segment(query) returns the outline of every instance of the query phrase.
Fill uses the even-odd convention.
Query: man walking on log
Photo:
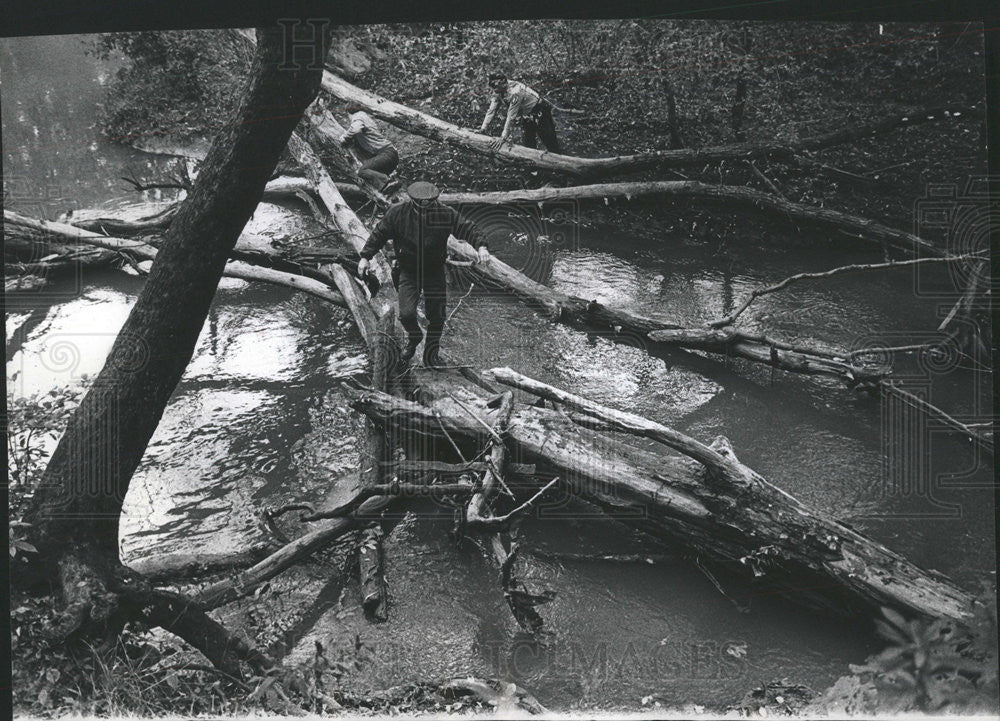
[[[407,187],[408,200],[390,206],[362,249],[357,271],[362,278],[367,275],[370,261],[388,241],[392,239],[396,258],[393,267],[394,283],[398,274],[397,288],[399,300],[398,317],[409,337],[401,359],[404,365],[409,363],[423,337],[417,318],[417,304],[423,292],[428,327],[423,356],[424,365],[431,367],[438,365],[438,353],[446,316],[446,278],[445,267],[448,249],[448,239],[451,235],[469,242],[478,250],[478,262],[486,262],[491,257],[480,231],[473,223],[463,220],[455,210],[438,202],[439,189],[429,182],[418,181]]]
[[[561,153],[552,116],[552,106],[535,91],[522,83],[508,80],[503,73],[491,73],[489,77],[489,84],[494,94],[490,105],[480,129],[480,133],[485,133],[498,111],[501,101],[507,102],[508,106],[507,117],[501,135],[490,146],[496,151],[509,139],[515,121],[519,121],[523,131],[523,145],[536,149],[536,136],[540,137],[548,152]]]
[[[389,177],[398,166],[399,158],[397,150],[381,131],[373,119],[366,113],[361,105],[352,103],[345,108],[350,115],[351,122],[340,142],[345,148],[353,144],[364,158],[358,173],[359,177],[377,190],[389,194],[399,186],[395,181],[389,182]]]

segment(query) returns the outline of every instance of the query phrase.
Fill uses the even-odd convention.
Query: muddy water
[[[551,560],[525,555],[525,580],[557,590],[557,599],[542,609],[550,635],[535,641],[518,633],[498,591],[495,573],[475,547],[449,541],[450,515],[427,507],[399,522],[387,543],[391,621],[372,626],[358,613],[356,585],[343,582],[336,558],[296,570],[275,581],[256,613],[248,603],[226,613],[252,628],[284,622],[272,650],[300,660],[312,652],[314,639],[344,649],[357,634],[365,645],[361,666],[343,680],[352,688],[376,688],[445,674],[509,675],[554,709],[594,706],[637,707],[646,695],[666,705],[730,703],[761,681],[786,677],[821,689],[876,647],[870,637],[855,627],[815,617],[769,595],[730,589],[752,612],[742,614],[697,568],[682,562],[624,564]],[[516,301],[453,278],[446,352],[480,368],[505,365],[605,403],[633,410],[707,440],[724,433],[747,463],[813,507],[840,516],[919,563],[943,571],[971,589],[994,567],[992,469],[963,440],[938,429],[903,424],[879,399],[853,395],[834,382],[770,372],[747,363],[680,352],[666,361],[548,321]],[[133,479],[123,519],[122,548],[127,559],[166,552],[235,550],[269,538],[257,519],[261,509],[293,500],[320,500],[333,483],[357,470],[356,419],[335,390],[338,379],[364,371],[364,347],[345,312],[284,290],[224,279],[192,360]],[[496,255],[560,290],[684,323],[699,323],[732,310],[752,289],[794,273],[881,259],[881,250],[802,235],[699,240],[666,224],[600,225],[585,210],[562,217],[528,220],[499,212],[483,219]],[[2,61],[5,193],[16,178],[22,195],[8,194],[8,208],[53,217],[73,207],[122,202],[121,169],[131,162],[151,170],[164,161],[103,141],[92,126],[108,67],[85,56],[79,38],[3,40]],[[762,298],[746,314],[746,326],[786,338],[851,347],[913,337],[936,325],[947,306],[948,275],[937,269],[839,277]],[[49,302],[28,307],[8,303],[8,331],[26,322],[27,337],[7,355],[8,392],[28,395],[96,373],[141,286],[141,279],[109,271],[52,285]],[[581,553],[662,553],[666,550],[580,508],[579,518],[523,525],[524,548]],[[991,380],[959,358],[957,367],[907,366],[907,385],[957,415],[972,416],[989,408]],[[263,205],[246,231],[259,240],[316,232],[294,208]],[[892,484],[902,471],[911,485]],[[539,234],[559,239],[546,248]],[[55,196],[38,192],[55,182]]]

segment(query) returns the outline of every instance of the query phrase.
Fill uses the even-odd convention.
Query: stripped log
[[[75,210],[64,220],[70,225],[106,235],[130,237],[142,233],[166,231],[181,205],[179,200],[152,214],[131,220],[110,216],[97,215],[102,211]],[[289,176],[282,176],[268,182],[262,197],[263,201],[283,200],[294,196],[298,192],[309,191],[313,185],[305,178]]]
[[[940,256],[945,252],[932,243],[911,233],[893,228],[869,219],[825,208],[804,205],[748,187],[729,185],[715,185],[694,181],[651,181],[647,182],[606,183],[558,188],[552,187],[478,193],[454,193],[442,194],[441,201],[451,204],[479,204],[498,205],[531,204],[569,200],[602,200],[612,198],[632,199],[651,196],[728,202],[780,215],[792,220],[816,224],[833,230],[842,231],[859,238],[898,248],[909,253]]]
[[[245,548],[228,552],[204,552],[200,553],[178,552],[160,554],[129,560],[126,564],[129,568],[140,574],[150,582],[175,582],[180,579],[193,578],[207,574],[223,572],[238,568],[246,568],[264,559],[270,551],[269,544],[258,543]]]
[[[383,545],[384,532],[380,524],[376,523],[365,529],[358,541],[358,559],[362,606],[367,617],[377,621],[386,621],[388,617],[388,589],[385,576],[384,565],[385,556]]]
[[[707,164],[729,159],[744,159],[768,156],[787,157],[806,151],[815,150],[855,141],[902,127],[963,116],[972,112],[966,105],[953,105],[894,114],[876,122],[847,128],[825,135],[791,141],[738,143],[694,149],[678,149],[599,158],[585,158],[551,153],[509,143],[495,151],[491,146],[495,138],[462,128],[431,115],[400,104],[358,87],[328,71],[323,74],[322,90],[340,100],[354,102],[363,106],[373,115],[403,130],[521,167],[549,170],[576,176],[600,176],[697,164]]]
[[[735,330],[722,331],[700,327],[686,328],[666,320],[651,318],[567,295],[532,280],[495,257],[491,257],[489,261],[469,266],[469,271],[487,285],[497,286],[534,305],[543,308],[553,319],[572,325],[599,329],[607,333],[610,339],[639,347],[654,355],[661,354],[672,346],[722,354],[728,357],[739,357],[791,372],[835,377],[851,385],[861,382],[874,382],[884,374],[884,370],[867,368],[850,362],[847,352],[819,348],[802,343],[793,344]],[[475,261],[476,252],[469,244],[452,237],[449,241],[449,251],[461,260]]]
[[[322,202],[329,213],[331,223],[349,244],[359,253],[369,236],[369,231],[346,202],[313,149],[298,134],[293,134],[289,142],[289,148],[293,155],[304,168]],[[372,259],[371,268],[384,290],[372,304],[372,310],[380,316],[395,300],[395,293],[391,281],[391,272],[384,256],[380,253]]]
[[[841,615],[871,615],[884,605],[910,616],[968,621],[973,598],[940,574],[922,570],[880,544],[837,521],[808,509],[740,463],[724,437],[706,446],[692,439],[683,441],[689,448],[702,448],[699,456],[711,466],[684,456],[641,448],[619,435],[612,437],[583,428],[554,410],[520,405],[514,413],[507,433],[511,452],[519,461],[531,462],[560,476],[571,496],[597,505],[614,518],[681,545],[700,558],[747,579],[783,588],[790,599]],[[419,378],[426,406],[372,391],[345,389],[352,405],[382,424],[402,432],[440,434],[439,426],[463,442],[482,442],[489,435],[447,396],[458,392],[461,376],[439,371]],[[633,415],[611,411],[534,382],[534,390],[600,417],[624,431],[678,438],[677,432]],[[490,412],[475,386],[462,385],[464,400],[489,418]],[[567,511],[549,504],[540,510],[555,516]]]

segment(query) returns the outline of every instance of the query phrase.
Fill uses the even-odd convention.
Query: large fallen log
[[[612,198],[633,199],[652,196],[675,198],[687,198],[728,202],[778,214],[792,220],[807,222],[901,249],[909,253],[937,256],[944,255],[944,251],[928,241],[906,231],[898,230],[869,219],[821,207],[813,207],[792,202],[778,196],[742,186],[714,185],[693,181],[652,181],[648,182],[609,183],[557,188],[552,187],[495,192],[442,194],[441,201],[451,204],[478,204],[501,205],[534,204],[562,200],[602,200]]]
[[[876,122],[842,129],[826,135],[784,142],[738,143],[694,149],[667,150],[599,158],[585,158],[551,153],[513,144],[495,150],[490,146],[496,139],[458,126],[423,112],[392,101],[355,86],[327,70],[323,75],[323,90],[339,100],[355,102],[363,106],[373,115],[405,131],[522,167],[549,170],[576,176],[594,177],[653,169],[671,168],[687,165],[712,163],[728,159],[742,159],[768,156],[788,157],[853,141],[902,127],[957,117],[970,113],[970,107],[959,105],[922,109],[892,115]]]
[[[603,330],[613,340],[635,346],[655,355],[671,347],[699,350],[742,358],[792,372],[836,377],[852,385],[861,382],[875,382],[885,373],[879,369],[871,369],[852,363],[847,353],[815,347],[804,343],[794,344],[733,329],[725,331],[700,327],[684,327],[672,322],[648,317],[565,294],[536,282],[494,257],[487,262],[468,266],[471,273],[488,285],[499,287],[532,304],[542,308],[553,318],[567,324]],[[449,251],[461,260],[474,261],[477,254],[468,243],[452,237],[449,241]]]
[[[180,206],[180,200],[152,214],[132,220],[111,216],[103,216],[96,213],[100,211],[72,211],[64,222],[77,227],[106,235],[130,237],[134,235],[161,232],[167,229]],[[304,177],[282,176],[268,182],[262,197],[262,201],[284,200],[294,196],[298,193],[311,191],[312,183]],[[345,184],[345,192],[352,193],[348,188],[353,187]]]
[[[360,252],[369,236],[369,231],[346,202],[315,152],[309,144],[297,134],[293,134],[289,142],[289,149],[298,162],[302,165],[330,216],[331,224],[355,250]],[[378,254],[372,261],[371,269],[385,290],[372,305],[372,310],[378,317],[395,301],[395,292],[391,283],[391,273],[387,262],[382,254]]]
[[[716,564],[747,580],[782,587],[791,599],[842,615],[872,614],[877,607],[888,606],[910,616],[969,620],[973,599],[942,575],[920,569],[878,543],[831,518],[812,512],[738,461],[727,440],[721,437],[707,445],[651,421],[600,406],[531,380],[531,391],[596,417],[622,431],[670,443],[672,447],[699,459],[641,448],[620,435],[610,436],[579,426],[557,411],[520,404],[511,419],[507,434],[512,455],[521,462],[531,462],[560,476],[569,495],[596,505],[616,519],[686,547],[694,557]],[[395,432],[441,435],[442,429],[457,438],[477,445],[489,438],[483,427],[492,416],[480,391],[451,372],[422,373],[418,381],[424,405],[369,390],[344,389],[354,407]],[[529,385],[529,379],[494,370],[494,379]],[[451,399],[457,395],[483,415],[478,421]],[[547,511],[555,515],[573,512],[565,506]]]
[[[381,523],[375,523],[360,539],[358,548],[359,560],[359,574],[362,592],[362,605],[365,613],[376,620],[383,621],[388,619],[388,588],[385,576],[385,553],[383,545],[384,532]],[[372,387],[385,392],[388,388],[388,377],[397,360],[398,348],[393,336],[395,312],[391,306],[375,323],[373,337],[366,339],[370,348]],[[390,440],[371,420],[366,418],[359,482],[362,489],[369,488],[382,484],[385,480],[386,461],[391,458],[392,450]],[[342,274],[347,275],[346,271],[339,269]],[[356,311],[355,318],[360,316]]]
[[[85,245],[108,250],[139,260],[153,261],[159,252],[157,247],[147,242],[133,239],[112,237],[66,224],[32,218],[4,209],[5,237],[18,232],[38,234],[42,241],[56,240],[65,245]],[[346,308],[345,298],[326,283],[316,278],[251,264],[245,260],[231,260],[225,265],[224,276],[250,281],[261,281],[294,289]]]

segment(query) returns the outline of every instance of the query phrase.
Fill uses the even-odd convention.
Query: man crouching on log
[[[398,151],[384,135],[375,122],[364,110],[364,106],[353,103],[347,105],[346,110],[350,114],[351,122],[340,142],[344,148],[353,144],[360,152],[364,158],[358,171],[358,176],[374,188],[385,193],[391,193],[399,187],[398,182],[389,180],[399,163]]]
[[[398,293],[398,318],[408,334],[408,341],[401,358],[402,366],[409,363],[424,336],[417,319],[417,303],[423,291],[428,329],[423,357],[424,366],[438,366],[438,354],[446,316],[446,264],[449,235],[469,242],[478,250],[478,262],[486,262],[491,257],[482,235],[474,224],[461,218],[458,212],[438,202],[439,189],[431,183],[419,181],[410,185],[406,190],[409,200],[391,205],[372,232],[360,253],[358,272],[363,279],[367,274],[370,261],[389,240],[393,240],[396,259],[393,265],[393,277]]]
[[[508,80],[503,73],[491,73],[488,78],[489,85],[494,94],[488,110],[480,128],[480,133],[485,133],[496,114],[503,100],[508,104],[507,117],[500,137],[491,143],[493,150],[499,150],[503,143],[508,141],[513,130],[513,122],[520,121],[523,135],[523,144],[527,147],[536,148],[536,136],[540,138],[548,151],[554,153],[561,153],[552,115],[552,106],[535,91],[522,83]]]

